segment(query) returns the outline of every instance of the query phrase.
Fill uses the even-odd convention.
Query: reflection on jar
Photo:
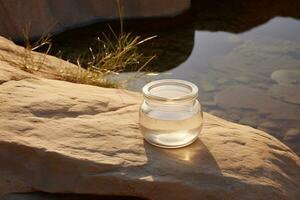
[[[144,100],[140,108],[139,119],[140,127],[145,140],[154,145],[166,148],[176,148],[185,146],[190,144],[197,139],[200,132],[201,132],[203,121],[203,115],[201,106],[197,99],[198,93],[198,88],[194,84],[187,81],[171,79],[154,81],[144,86],[143,90]]]

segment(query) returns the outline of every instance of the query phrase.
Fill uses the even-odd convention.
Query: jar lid
[[[150,99],[162,101],[180,101],[193,99],[198,97],[198,89],[196,85],[188,81],[176,79],[161,79],[163,80],[159,80],[151,82],[147,84],[143,87],[143,93],[145,97]]]

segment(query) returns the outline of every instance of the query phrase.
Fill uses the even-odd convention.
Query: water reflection
[[[135,90],[140,90],[142,85],[148,81],[155,79],[166,78],[177,78],[189,80],[197,84],[200,90],[200,99],[206,111],[226,119],[248,125],[265,131],[272,134],[282,140],[288,139],[294,143],[289,143],[290,147],[299,153],[300,131],[300,61],[299,57],[300,53],[300,22],[291,18],[276,17],[266,24],[244,33],[236,34],[221,32],[195,31],[193,50],[188,59],[177,67],[155,77],[147,78],[143,78],[131,84],[129,87]]]
[[[192,81],[198,85],[200,90],[200,99],[206,111],[232,121],[252,126],[265,131],[277,137],[285,142],[300,155],[300,22],[299,1],[295,0],[284,1],[280,0],[242,1],[233,0],[229,1],[193,1],[191,10],[183,16],[172,19],[132,20],[125,23],[127,29],[143,36],[156,35],[160,36],[148,45],[143,47],[144,52],[154,51],[159,57],[154,64],[151,74],[135,80],[127,87],[139,91],[144,84],[152,80],[164,78],[180,78]],[[92,38],[104,29],[97,29],[101,27],[107,27],[102,24],[85,29],[84,34],[70,31],[55,38],[54,42],[66,52],[73,52],[75,59],[83,46],[88,46],[91,42],[84,42],[86,38]],[[117,78],[128,78],[130,74],[126,73]],[[81,41],[78,49],[75,41]],[[161,72],[157,76],[156,72]]]

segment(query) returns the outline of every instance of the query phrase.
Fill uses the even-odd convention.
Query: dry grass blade
[[[30,43],[28,31],[24,29],[23,33],[24,43],[24,49],[23,49],[19,51],[14,51],[13,54],[7,53],[9,54],[1,53],[0,56],[1,60],[5,61],[6,62],[27,72],[33,73],[34,72],[39,71],[44,64],[45,62],[46,57],[49,53],[52,46],[52,44],[49,36],[41,38],[39,40],[32,44]],[[46,51],[41,54],[32,53],[34,52],[34,51],[44,47],[47,46]]]
[[[109,27],[111,32],[110,37],[107,33],[102,33],[102,40],[98,36],[96,45],[90,47],[87,53],[80,56],[77,61],[78,66],[85,69],[91,73],[98,76],[99,80],[108,81],[105,77],[112,75],[116,75],[126,70],[126,69],[130,69],[139,72],[145,69],[146,67],[156,56],[144,56],[144,54],[140,52],[139,46],[145,42],[152,39],[157,36],[154,36],[141,40],[139,36],[134,36],[130,33],[123,33],[122,28],[120,34],[116,34],[110,26]],[[127,83],[130,81],[123,81],[122,85]],[[133,77],[128,79],[132,80],[138,76]],[[111,83],[107,84],[111,86]],[[113,85],[119,85],[117,83]]]
[[[140,52],[139,45],[143,44],[143,43],[156,37],[156,36],[151,37],[141,40],[139,36],[132,36],[132,33],[123,33],[123,25],[122,10],[118,1],[118,8],[120,16],[120,34],[118,34],[109,26],[110,33],[111,37],[103,32],[103,39],[98,38],[96,47],[89,48],[88,54],[79,57],[77,61],[77,68],[59,69],[58,72],[57,79],[76,83],[87,84],[105,87],[117,87],[121,86],[116,81],[112,82],[108,79],[109,75],[114,75],[118,74],[126,69],[130,69],[139,72],[145,68],[156,56],[144,56],[144,54]],[[39,71],[44,64],[52,46],[50,35],[44,35],[34,43],[31,43],[29,37],[29,26],[23,31],[24,43],[24,47],[23,51],[14,53],[18,53],[18,59],[6,57],[7,56],[0,55],[1,59],[25,71],[32,73]],[[39,50],[45,50],[40,54],[33,54],[33,52]]]

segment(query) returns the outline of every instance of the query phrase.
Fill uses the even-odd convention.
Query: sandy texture
[[[300,159],[289,148],[273,137],[259,130],[229,122],[205,113],[204,128],[198,140],[193,144],[187,147],[175,150],[170,150],[158,148],[145,143],[141,136],[138,124],[138,109],[142,99],[140,94],[125,90],[109,89],[41,78],[36,75],[32,79],[31,74],[24,72],[23,77],[18,80],[11,80],[3,81],[0,88],[0,195],[16,192],[43,191],[53,193],[71,193],[136,196],[154,200],[167,199],[179,200],[190,199],[242,199],[246,200],[273,199],[297,200],[300,195]],[[0,61],[0,71],[2,75],[3,63]]]

